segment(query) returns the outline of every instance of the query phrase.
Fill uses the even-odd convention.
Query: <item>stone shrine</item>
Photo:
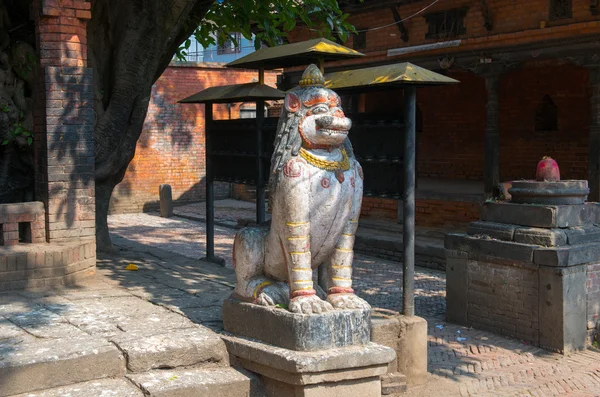
[[[237,280],[236,289],[223,306],[224,329],[230,334],[225,339],[229,352],[241,366],[260,375],[269,396],[326,396],[359,395],[363,397],[381,396],[381,377],[395,357],[394,349],[370,342],[371,309],[367,302],[355,295],[352,286],[353,247],[362,197],[362,169],[354,157],[351,145],[347,137],[352,122],[342,112],[340,97],[334,92],[325,88],[323,75],[315,65],[310,65],[305,71],[299,87],[286,95],[284,108],[279,121],[270,177],[272,219],[270,227],[254,227],[242,229],[236,236],[233,249],[233,257]],[[327,291],[323,291],[313,281],[313,271],[320,265],[326,266],[328,276]]]
[[[545,180],[512,182],[511,202],[488,202],[482,207],[481,220],[470,224],[466,234],[447,234],[445,241],[447,264],[447,320],[453,322],[495,332],[524,340],[547,349],[565,353],[583,348],[590,343],[597,330],[600,312],[600,226],[600,204],[585,202],[589,189],[585,180],[568,181],[550,180],[542,175],[560,175],[557,168],[551,172],[537,172]]]

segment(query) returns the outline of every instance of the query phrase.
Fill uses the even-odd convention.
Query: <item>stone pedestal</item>
[[[224,329],[232,334],[259,340],[266,343],[292,350],[301,351],[313,351],[348,346],[368,344],[370,340],[370,323],[371,315],[369,310],[338,310],[318,315],[309,315],[295,314],[283,309],[273,309],[229,298],[223,303],[223,313]]]
[[[482,221],[472,223],[465,234],[448,234],[445,241],[447,264],[447,321],[492,331],[528,341],[544,348],[565,353],[582,348],[592,340],[600,315],[597,303],[600,299],[600,228],[596,226],[600,219],[600,207],[597,203],[554,205],[502,203],[487,203],[482,210]]]
[[[370,342],[370,311],[341,310],[319,315],[306,315],[294,314],[284,309],[268,308],[235,300],[231,298],[224,303],[223,310],[224,327],[227,332],[224,338],[233,363],[260,375],[268,397],[288,396],[293,397],[323,397],[346,396],[381,397],[381,383],[380,376],[386,374],[390,362],[394,361],[396,354],[394,349]]]
[[[389,364],[387,377],[382,377],[383,394],[397,394],[405,391],[407,386],[411,387],[425,384],[427,380],[427,323],[425,319],[415,316],[405,316],[393,311],[381,309],[374,309],[371,330],[371,341],[393,348],[397,352],[396,360]]]

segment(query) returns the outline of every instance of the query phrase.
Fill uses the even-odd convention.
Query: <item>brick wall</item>
[[[538,277],[537,270],[514,264],[510,266],[481,261],[468,261],[468,295],[467,320],[474,328],[495,332],[529,341],[535,344],[539,344]]]
[[[36,100],[34,111],[35,190],[37,199],[43,201],[46,207],[46,235],[49,242],[60,242],[71,241],[75,238],[93,239],[95,235],[94,145],[93,135],[94,125],[92,71],[87,65],[86,23],[91,17],[91,2],[79,0],[64,1],[54,0],[36,0],[32,6],[32,15],[36,23],[36,44],[38,51],[40,69],[37,75]]]
[[[460,224],[465,224],[479,219],[480,215],[481,204],[473,202],[453,201],[421,199],[415,199],[416,223],[419,226],[436,227]],[[396,220],[398,216],[398,200],[364,197],[361,212],[361,217],[372,217],[392,220]]]
[[[135,157],[129,166],[124,179],[115,189],[111,201],[111,212],[137,212],[158,207],[158,189],[160,184],[170,184],[173,192],[173,199],[179,203],[205,200],[205,188],[204,105],[196,104],[180,104],[176,102],[208,87],[251,82],[258,77],[257,71],[249,70],[228,69],[216,64],[179,63],[170,65],[153,87],[151,101],[142,133],[137,145]],[[225,105],[214,105],[214,117],[218,119],[239,118],[240,103],[229,108]],[[230,185],[217,182],[215,194],[217,198],[230,197]],[[277,72],[265,72],[265,83],[275,87]]]
[[[10,246],[19,244],[19,242],[28,243],[46,243],[45,216],[44,204],[40,202],[27,202],[29,203],[6,204],[0,205],[0,246]]]
[[[590,105],[591,91],[589,87],[589,70],[567,63],[562,64],[557,60],[540,63],[532,62],[517,70],[501,78],[499,91],[500,169],[501,180],[507,180],[534,178],[536,163],[547,154],[558,161],[562,179],[587,179],[589,128],[591,122]],[[549,96],[557,107],[558,127],[557,131],[535,131],[535,111],[545,95]]]

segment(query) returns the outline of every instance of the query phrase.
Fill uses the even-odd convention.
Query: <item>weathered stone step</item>
[[[144,397],[143,392],[126,379],[122,378],[118,379],[103,379],[86,382],[35,392],[21,394],[11,397],[100,397]]]
[[[193,368],[189,369],[169,370],[160,370],[138,374],[131,374],[126,376],[144,392],[146,396],[153,397],[198,397],[202,396],[219,397],[263,397],[264,393],[257,377],[251,374],[232,368],[198,369]]]
[[[46,389],[103,378],[124,376],[125,370],[125,361],[117,347],[107,341],[89,337],[77,337],[72,338],[53,340],[33,340],[20,343],[11,343],[9,339],[0,343],[0,397]]]
[[[127,368],[130,372],[137,373],[148,371],[153,369],[198,366],[205,364],[224,366],[229,366],[228,354],[224,343],[219,335],[203,327],[194,327],[146,337],[125,334],[111,339],[123,352],[127,360]]]

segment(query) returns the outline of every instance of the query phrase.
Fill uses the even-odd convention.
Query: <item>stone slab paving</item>
[[[120,359],[114,347],[131,355],[129,373],[164,366],[187,365],[200,360],[227,366],[219,336],[212,331],[222,331],[221,304],[234,288],[234,270],[197,260],[202,257],[203,223],[176,218],[166,219],[149,214],[111,216],[110,221],[117,250],[116,254],[99,256],[97,278],[77,287],[51,292],[26,292],[0,293],[0,385],[6,385],[10,375],[1,375],[2,368],[17,361],[14,354],[29,345],[40,349],[36,360],[51,360],[54,355],[73,357],[69,364],[76,368],[79,356],[70,353],[74,341],[85,340],[99,352],[105,350],[106,361]],[[600,354],[594,349],[567,357],[548,353],[526,344],[489,333],[444,323],[445,275],[437,271],[416,269],[416,311],[429,322],[429,359],[430,381],[426,387],[409,390],[408,396],[494,396],[549,395],[600,396]],[[355,262],[356,291],[375,306],[397,310],[401,300],[400,280],[402,275],[399,263],[357,255]],[[96,389],[116,390],[117,395],[137,395],[125,384],[103,379],[89,383],[90,394],[71,394],[93,396]],[[228,258],[235,229],[222,227],[217,234],[217,248]],[[178,352],[175,356],[165,356],[161,340]],[[32,396],[61,396],[60,389],[52,389]],[[61,386],[50,376],[46,388]],[[137,264],[139,271],[124,270],[128,264]],[[123,363],[110,366],[121,374]],[[179,339],[190,339],[195,343],[180,343]],[[24,365],[34,363],[22,355]],[[97,377],[106,375],[100,367]],[[82,383],[74,387],[81,391]],[[185,361],[174,362],[179,357]]]
[[[428,355],[430,378],[427,386],[409,390],[407,396],[553,396],[600,396],[600,352],[594,348],[569,356],[564,356],[550,353],[522,342],[486,332],[444,322],[445,306],[445,273],[417,267],[415,285],[415,302],[417,314],[428,319]],[[111,216],[109,224],[128,225],[130,229],[125,235],[114,229],[115,241],[123,249],[122,253],[136,257],[143,262],[147,261],[192,270],[201,273],[202,277],[216,284],[233,287],[233,271],[226,268],[211,276],[207,275],[207,263],[183,260],[188,265],[176,264],[180,261],[176,255],[185,239],[175,237],[173,245],[169,238],[180,233],[175,226],[178,221],[184,230],[201,230],[204,225],[200,222],[175,218],[169,220],[170,224],[166,224],[165,220],[151,214]],[[374,306],[398,310],[402,294],[400,283],[402,271],[399,263],[356,254],[355,263],[355,285],[357,292]],[[216,239],[217,252],[229,253],[236,229],[223,227],[218,229]],[[215,306],[209,306],[192,316],[200,322],[205,315],[205,324],[219,330],[219,311],[215,309],[213,318],[204,312]],[[155,242],[159,235],[163,239],[151,248],[145,233],[135,233],[136,222],[142,222],[143,230],[154,227],[151,239]],[[178,285],[180,289],[195,291],[195,280],[172,282],[168,278],[160,282]],[[168,252],[173,252],[170,262],[164,259]],[[165,299],[161,299],[159,304],[170,305]],[[194,257],[202,257],[203,253],[199,252]],[[196,296],[204,296],[199,290]]]

